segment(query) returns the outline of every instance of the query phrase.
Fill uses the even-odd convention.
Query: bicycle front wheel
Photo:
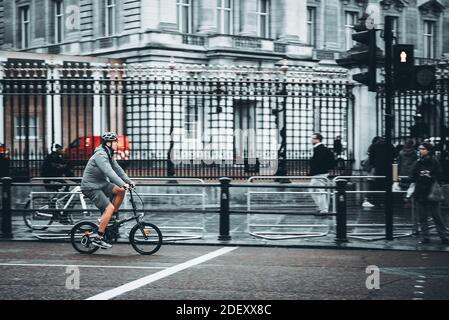
[[[89,254],[93,253],[99,249],[99,247],[93,245],[92,241],[95,235],[98,231],[98,226],[91,222],[85,221],[81,221],[74,226],[71,231],[71,243],[75,250],[81,253],[85,254]]]
[[[46,197],[34,197],[33,200],[29,200],[23,209],[27,209],[23,213],[23,219],[27,227],[33,230],[43,230],[47,229],[49,225],[53,223],[53,211],[48,211],[48,209],[52,209],[50,203],[50,199]],[[34,209],[34,211],[27,211],[28,209]]]
[[[161,232],[157,226],[153,224],[146,222],[140,222],[135,225],[131,230],[129,235],[129,239],[132,246],[137,252],[143,255],[150,255],[156,253],[160,248],[162,244],[163,237]]]

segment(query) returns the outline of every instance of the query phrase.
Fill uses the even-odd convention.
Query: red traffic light
[[[410,67],[414,65],[414,47],[413,45],[403,44],[393,45],[393,64],[394,68]]]

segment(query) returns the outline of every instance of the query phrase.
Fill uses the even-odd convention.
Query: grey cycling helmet
[[[110,142],[111,141],[117,141],[118,139],[117,135],[115,133],[111,132],[104,132],[101,137],[102,143]]]

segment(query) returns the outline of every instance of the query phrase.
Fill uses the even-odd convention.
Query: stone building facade
[[[289,67],[303,68],[298,74],[304,75],[309,73],[316,83],[344,77],[350,82],[350,75],[336,65],[335,59],[354,45],[351,38],[353,26],[366,10],[372,14],[381,29],[384,15],[392,15],[396,17],[394,24],[398,43],[415,44],[415,56],[418,62],[449,58],[449,0],[192,0],[0,0],[0,57],[0,62],[6,62],[15,56],[16,51],[32,60],[42,60],[49,64],[72,60],[99,66],[103,66],[109,63],[124,63],[135,68],[141,65],[153,67],[167,66],[174,63],[179,70],[190,65],[216,66],[251,67],[255,70],[259,68],[281,68],[285,60]],[[376,108],[376,96],[355,83],[352,89],[354,106],[351,101],[332,100],[331,108],[337,109],[341,107],[349,114],[343,126],[351,126],[346,133],[333,129],[332,133],[344,135],[345,146],[352,145],[349,156],[357,162],[364,157],[371,138],[378,133],[381,119]],[[299,124],[310,123],[314,126],[321,121],[312,109],[304,113],[291,113]],[[140,131],[147,121],[128,111],[133,117],[125,120],[129,132]],[[229,102],[229,111],[224,112],[236,122],[239,107],[235,99]],[[179,103],[175,111],[183,120],[191,117],[182,114],[189,108]],[[301,145],[307,144],[310,127],[304,136],[295,137]],[[143,105],[139,100],[139,107],[142,113],[152,108],[151,104]],[[93,107],[101,105],[101,101],[94,95]],[[172,113],[167,109],[162,117],[168,119]],[[94,75],[94,81],[101,81],[102,74]],[[134,100],[125,101],[126,107],[132,107]],[[100,126],[93,129],[95,135],[102,130]],[[168,137],[164,139],[164,157]],[[63,135],[62,129],[56,132],[58,137]],[[329,126],[335,126],[329,117]],[[345,106],[350,105],[352,109],[348,111]],[[272,115],[263,115],[272,120]],[[302,145],[299,151],[307,149]]]
[[[11,1],[1,0],[0,5],[0,48],[4,50],[20,50],[36,52],[99,56],[125,59],[127,63],[140,62],[160,63],[169,61],[172,57],[178,62],[208,64],[252,64],[258,66],[269,66],[284,58],[291,60],[293,64],[315,62],[325,59],[333,60],[338,53],[348,50],[352,45],[351,35],[352,27],[368,6],[378,6],[377,19],[380,24],[386,14],[395,16],[395,28],[399,42],[414,44],[416,49],[415,56],[422,58],[440,58],[449,54],[449,17],[447,13],[449,1],[445,0],[275,0],[51,0],[19,0]]]

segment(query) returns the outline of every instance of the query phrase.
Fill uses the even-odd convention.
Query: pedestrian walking
[[[384,177],[388,174],[388,170],[391,170],[391,165],[393,161],[395,154],[395,149],[393,145],[386,142],[384,138],[380,137],[376,137],[373,142],[368,151],[369,155],[369,161],[372,167],[372,174],[375,176],[381,178],[375,178],[370,181],[370,191],[383,192],[386,188],[386,180]],[[380,197],[372,194],[369,198],[370,200],[369,202],[370,206],[376,205],[379,206],[382,202]],[[367,206],[364,202],[363,206],[366,207]]]
[[[374,176],[375,174],[375,170],[374,166],[371,162],[371,155],[375,145],[381,140],[381,136],[375,136],[372,140],[367,152],[368,157],[362,161],[362,168],[365,173],[369,176]],[[362,204],[362,207],[367,208],[371,208],[375,206],[374,204],[369,201],[374,198],[371,194],[366,194],[364,198],[364,200]],[[368,178],[368,191],[371,191],[375,190],[375,179],[373,178]]]
[[[311,142],[313,146],[313,155],[310,161],[310,176],[312,176],[311,182],[311,186],[326,186],[326,179],[329,175],[329,171],[335,167],[335,160],[333,152],[331,151],[322,143],[323,137],[320,133],[314,133],[311,138]],[[328,213],[328,199],[327,195],[323,193],[319,194],[317,193],[313,193],[312,196],[313,199],[318,208],[319,213],[324,214]],[[326,189],[314,189],[312,192],[326,192]]]
[[[399,176],[406,177],[401,179],[399,185],[402,190],[407,190],[410,184],[410,179],[408,179],[412,174],[413,167],[418,159],[417,152],[414,147],[414,140],[408,139],[405,143],[403,148],[399,152],[398,159],[397,157],[398,163],[398,172]]]
[[[420,157],[413,168],[411,178],[415,185],[413,196],[417,204],[418,214],[421,232],[421,239],[420,243],[425,244],[430,242],[430,236],[428,226],[428,217],[431,216],[435,224],[435,226],[443,244],[449,244],[449,236],[443,219],[441,214],[440,201],[443,199],[435,199],[442,196],[440,195],[436,195],[439,185],[442,173],[441,167],[437,159],[435,159],[432,153],[432,144],[425,142],[418,147]]]

